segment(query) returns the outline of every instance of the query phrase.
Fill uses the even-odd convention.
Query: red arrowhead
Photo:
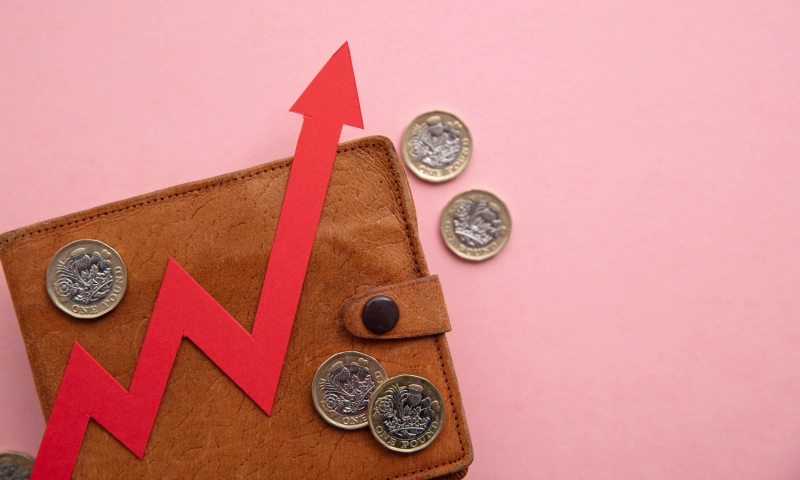
[[[291,112],[301,114],[308,117],[320,117],[343,124],[363,129],[363,123],[348,43],[346,41],[341,48],[334,54],[317,75],[290,109]]]

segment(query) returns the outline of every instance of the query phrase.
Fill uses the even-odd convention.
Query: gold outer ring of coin
[[[34,459],[27,455],[15,452],[2,452],[0,455],[0,472],[4,472],[10,467],[15,468],[9,472],[11,476],[7,478],[29,478],[30,474],[32,471],[34,463]]]
[[[113,248],[101,241],[92,239],[81,239],[69,243],[61,248],[52,258],[47,268],[46,277],[46,289],[52,301],[59,309],[75,318],[84,319],[93,319],[108,313],[119,305],[127,287],[127,271],[121,257]],[[61,294],[57,289],[56,282],[64,282],[64,288],[89,288],[81,279],[69,274],[59,277],[59,267],[66,264],[73,257],[85,252],[90,256],[95,253],[110,263],[111,286],[106,294],[98,297],[95,302],[79,303],[72,300],[70,296]]]
[[[459,175],[466,167],[470,160],[474,146],[472,138],[468,128],[458,117],[451,113],[442,111],[430,111],[416,117],[405,129],[402,138],[402,153],[404,162],[413,173],[420,178],[427,181],[437,183],[448,181]],[[453,162],[440,168],[427,165],[418,159],[414,154],[414,138],[419,130],[430,123],[436,123],[440,121],[458,131],[460,140],[460,147],[458,155]]]
[[[350,430],[360,429],[367,426],[368,407],[364,412],[357,415],[344,415],[326,408],[324,404],[325,398],[324,385],[327,377],[326,372],[331,370],[337,363],[341,362],[343,366],[355,363],[368,368],[370,374],[376,385],[376,390],[388,377],[387,373],[376,359],[366,354],[356,351],[344,351],[333,355],[323,362],[317,370],[311,385],[313,402],[317,411],[324,420],[330,424],[339,428]]]
[[[453,253],[464,259],[472,261],[481,261],[489,259],[500,252],[506,244],[511,233],[512,222],[509,211],[505,203],[494,194],[484,190],[474,189],[460,193],[450,200],[442,212],[440,222],[440,229],[444,242]],[[490,242],[483,245],[470,246],[459,238],[454,222],[457,209],[466,202],[472,201],[484,202],[497,214],[500,224],[497,228],[497,235]],[[487,229],[486,224],[491,223],[491,219],[483,218],[481,224],[466,226]],[[475,219],[471,215],[466,220],[467,224]],[[482,233],[491,235],[491,231],[484,230]],[[471,235],[476,232],[469,231],[463,232]]]
[[[425,378],[413,375],[404,374],[389,379],[378,388],[370,400],[369,411],[369,424],[370,430],[379,443],[390,450],[403,453],[414,453],[427,447],[436,439],[443,429],[445,418],[445,404],[438,388]],[[423,432],[412,439],[405,439],[392,436],[383,425],[380,404],[382,397],[390,402],[395,403],[398,397],[392,394],[397,387],[419,391],[423,402],[428,398],[429,408],[435,413]],[[402,411],[405,405],[390,405],[391,411]],[[416,406],[421,405],[418,401]]]

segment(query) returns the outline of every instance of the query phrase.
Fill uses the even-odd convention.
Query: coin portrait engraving
[[[17,453],[5,452],[7,453],[0,453],[0,480],[28,480],[31,476],[34,460],[29,456]]]
[[[106,314],[119,304],[127,285],[127,272],[120,256],[113,248],[97,240],[86,239],[73,242],[63,247],[54,255],[47,269],[47,292],[58,308],[76,318],[95,318]]]
[[[459,257],[469,260],[480,261],[490,258],[498,253],[507,243],[511,230],[511,218],[507,207],[498,197],[491,193],[481,190],[471,190],[457,195],[448,203],[443,212],[440,223],[441,234],[448,248]]]
[[[353,429],[362,428],[367,425],[367,414],[370,401],[378,386],[388,378],[384,369],[374,358],[360,352],[349,351],[338,353],[327,360],[317,369],[312,386],[312,397],[317,411],[328,423],[344,429]]]
[[[472,146],[472,140],[469,131],[460,119],[451,113],[439,111],[432,111],[418,116],[409,124],[404,133],[402,143],[403,158],[406,164],[413,173],[422,179],[433,182],[441,182],[449,180],[458,175],[466,166],[471,158]]]
[[[469,200],[458,206],[454,214],[453,225],[455,234],[461,242],[471,247],[483,247],[487,245],[498,237],[502,223],[497,209],[486,202],[478,200]]]
[[[369,426],[374,436],[383,446],[398,452],[411,453],[427,447],[440,434],[444,418],[444,407],[441,395],[437,388],[425,378],[412,375],[401,375],[390,379],[379,388],[370,404]]]

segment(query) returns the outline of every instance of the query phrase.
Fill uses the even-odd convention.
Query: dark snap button
[[[365,304],[362,310],[362,319],[366,327],[371,331],[378,334],[386,333],[394,328],[398,321],[400,313],[397,304],[390,298],[386,296],[381,295],[370,298]]]

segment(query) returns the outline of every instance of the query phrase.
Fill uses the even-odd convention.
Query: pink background
[[[292,154],[302,118],[287,111],[307,83],[344,40],[350,40],[366,130],[345,129],[343,139],[381,133],[398,142],[403,128],[417,113],[442,108],[460,115],[474,134],[475,154],[465,173],[450,183],[435,186],[411,178],[425,251],[432,271],[442,276],[454,329],[449,335],[476,452],[471,478],[614,479],[800,479],[800,22],[798,1],[574,1],[376,3],[243,2],[1,2],[0,12],[0,231],[175,184],[235,170]],[[515,224],[510,242],[500,256],[479,265],[460,261],[443,247],[437,227],[440,210],[454,194],[472,187],[493,190],[509,204]],[[0,278],[0,448],[36,452],[44,426],[7,289]]]

